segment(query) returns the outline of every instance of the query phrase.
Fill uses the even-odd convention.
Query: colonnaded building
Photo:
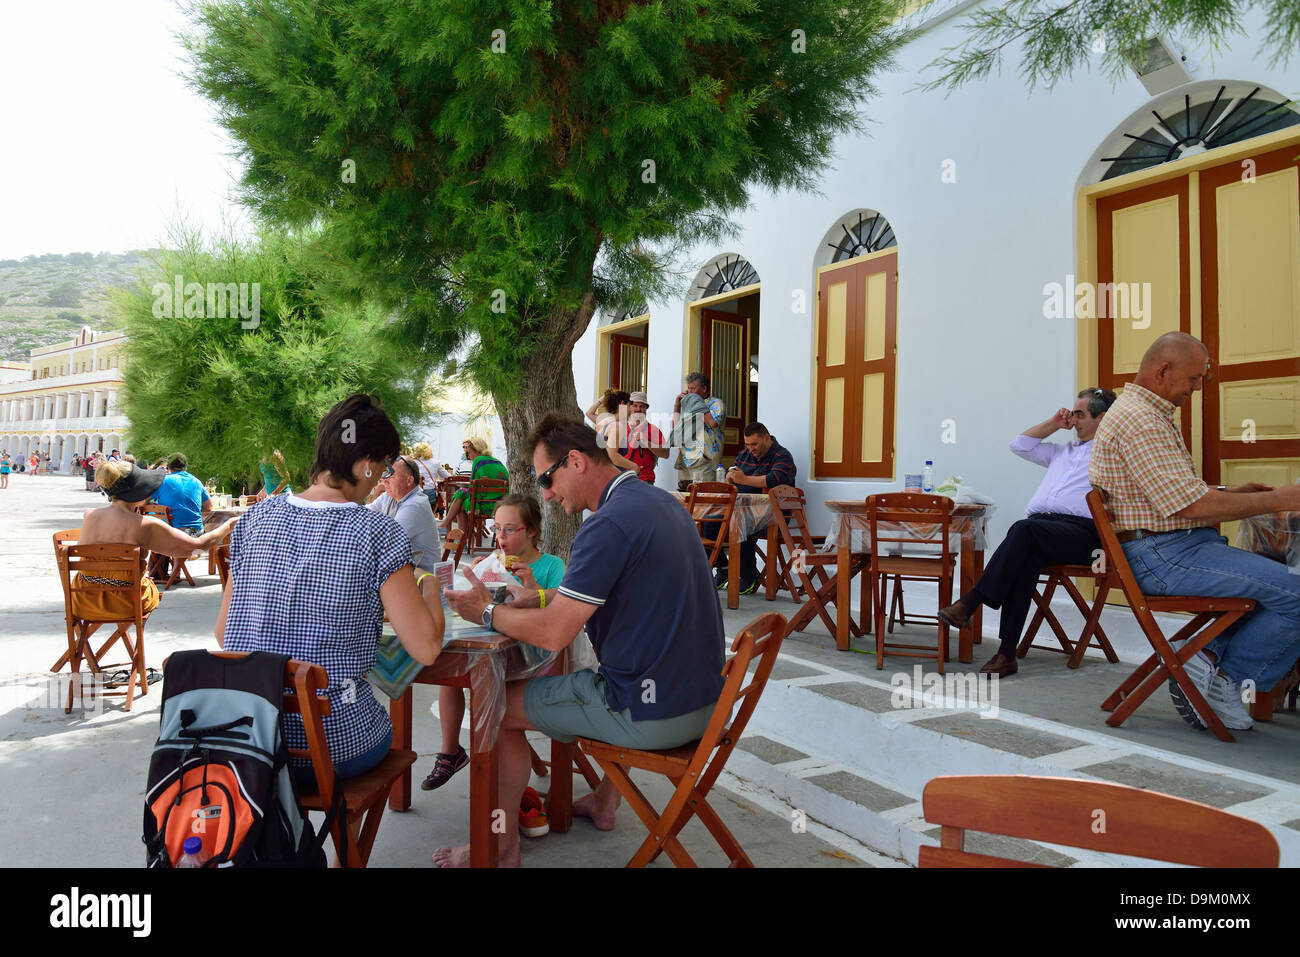
[[[1181,427],[1200,472],[1212,484],[1256,480],[1275,485],[1300,479],[1300,111],[1300,53],[1275,69],[1259,51],[1266,32],[1262,14],[1251,10],[1240,36],[1216,56],[1167,36],[1149,38],[1147,60],[1117,82],[1086,69],[1032,94],[1018,75],[1019,48],[1009,48],[1002,75],[967,84],[949,96],[915,89],[933,76],[924,66],[961,41],[972,2],[934,0],[910,15],[921,28],[867,105],[869,135],[839,138],[817,195],[757,190],[728,245],[685,250],[695,280],[681,295],[620,315],[597,316],[574,352],[575,381],[582,406],[610,386],[648,390],[652,413],[668,414],[688,372],[702,368],[727,406],[727,461],[741,446],[743,424],[758,419],[792,452],[810,505],[894,490],[932,458],[938,479],[955,473],[1001,506],[994,522],[1003,529],[1020,516],[1043,472],[1007,451],[1013,436],[1048,417],[1086,386],[1123,387],[1154,337],[1178,328],[1201,338],[1210,349],[1214,378],[1183,414]],[[672,486],[672,458],[659,464],[658,483]]]
[[[120,413],[118,402],[123,379],[122,364],[126,335],[122,330],[98,334],[84,327],[74,340],[33,350],[28,363],[5,363],[0,366],[0,450],[25,457],[33,451],[48,453],[55,468],[67,472],[74,456],[96,451],[129,451],[125,434],[128,419]]]

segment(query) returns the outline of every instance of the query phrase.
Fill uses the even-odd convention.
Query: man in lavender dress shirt
[[[1085,499],[1091,487],[1088,474],[1093,437],[1104,414],[1117,397],[1107,389],[1088,389],[1079,393],[1073,410],[1059,409],[1051,418],[1022,432],[1009,446],[1013,453],[1048,470],[1027,508],[1028,517],[1013,524],[974,589],[937,614],[953,628],[965,627],[979,603],[1001,609],[998,651],[980,672],[1006,677],[1017,672],[1016,650],[1042,567],[1059,564],[1091,564],[1100,542]],[[1042,441],[1057,430],[1073,428],[1077,438],[1066,445]]]

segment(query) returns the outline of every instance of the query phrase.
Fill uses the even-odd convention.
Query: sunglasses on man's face
[[[568,452],[566,452],[563,457],[543,472],[537,476],[537,483],[540,488],[544,490],[549,490],[552,486],[554,473],[568,462]]]

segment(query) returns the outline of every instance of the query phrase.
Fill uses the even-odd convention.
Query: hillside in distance
[[[32,349],[72,339],[85,325],[98,333],[121,326],[110,306],[109,291],[116,287],[129,287],[137,284],[141,270],[148,264],[150,252],[140,250],[124,253],[55,253],[0,261],[0,360],[28,361]]]

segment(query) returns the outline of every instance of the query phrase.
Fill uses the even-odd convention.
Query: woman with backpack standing
[[[374,666],[385,611],[406,651],[423,666],[433,663],[440,651],[445,622],[438,579],[425,571],[416,576],[410,539],[396,520],[362,505],[400,449],[399,433],[372,397],[355,393],[334,406],[319,423],[309,488],[268,498],[244,514],[231,535],[230,573],[216,627],[217,642],[228,651],[268,651],[322,666],[329,677],[330,715],[324,719],[324,731],[337,775],[348,779],[378,766],[391,749],[392,729],[387,709],[377,701],[364,675]],[[288,747],[306,750],[307,742],[300,715],[285,715],[283,726]],[[295,758],[295,773],[310,778],[310,765]]]

